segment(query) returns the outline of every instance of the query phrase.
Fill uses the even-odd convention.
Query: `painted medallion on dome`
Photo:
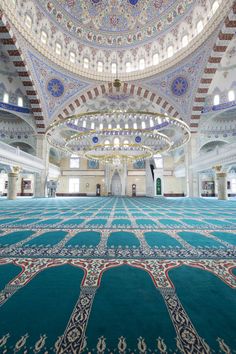
[[[188,88],[188,82],[186,78],[182,77],[178,77],[174,79],[171,86],[172,92],[173,94],[177,96],[181,96],[185,94],[187,92]]]
[[[136,0],[52,0],[47,2],[40,0],[39,2],[45,6],[47,10],[57,21],[60,25],[64,25],[69,32],[74,32],[79,38],[102,45],[120,45],[136,43],[144,40],[149,37],[156,36],[160,32],[165,30],[184,16],[194,3],[194,0]]]

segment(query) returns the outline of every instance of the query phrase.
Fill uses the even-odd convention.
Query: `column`
[[[186,155],[185,153],[186,171],[186,182],[187,186],[186,191],[188,196],[191,197],[199,197],[199,182],[198,180],[199,176],[198,171],[193,170],[191,167],[192,163],[196,157],[197,155],[197,140],[196,135],[192,134],[190,142],[188,144],[185,149]]]
[[[227,173],[225,172],[217,172],[216,174],[218,189],[218,199],[221,200],[226,200],[228,199],[227,188]]]
[[[17,182],[19,174],[19,167],[13,167],[13,172],[8,173],[8,190],[7,197],[9,200],[13,200],[16,199],[17,195]]]
[[[39,133],[36,137],[36,156],[41,159],[43,160],[44,168],[40,173],[35,173],[35,179],[34,184],[35,188],[34,193],[34,197],[40,198],[41,197],[46,197],[47,195],[47,182],[49,163],[49,147],[45,135],[40,135]]]

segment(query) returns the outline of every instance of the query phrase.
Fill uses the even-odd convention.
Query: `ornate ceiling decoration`
[[[180,1],[168,0],[87,0],[54,0],[48,1],[40,0],[42,6],[46,8],[51,17],[71,32],[76,34],[79,38],[89,42],[114,46],[115,45],[128,45],[136,43],[157,35],[158,32],[166,30],[171,26],[182,18],[194,4],[193,0]]]
[[[188,126],[182,120],[163,114],[147,112],[129,111],[121,111],[101,112],[97,111],[75,115],[55,122],[48,128],[47,133],[48,140],[51,145],[66,151],[89,159],[100,160],[107,163],[124,160],[138,161],[150,158],[156,154],[174,150],[187,143],[190,138],[190,132]]]

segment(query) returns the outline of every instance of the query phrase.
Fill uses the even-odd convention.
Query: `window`
[[[117,124],[116,128],[119,129],[120,129],[120,124]]]
[[[3,96],[3,102],[5,103],[9,103],[9,95],[6,91]]]
[[[131,63],[130,62],[126,62],[126,72],[131,72]]]
[[[17,101],[17,105],[20,107],[23,107],[23,98],[19,96]]]
[[[228,93],[228,101],[230,101],[230,102],[235,100],[235,94],[233,90],[230,90]]]
[[[135,123],[137,122],[133,123],[133,129],[137,129],[137,123]]]
[[[154,156],[155,167],[158,168],[163,168],[163,160],[161,156],[162,155],[158,155]]]
[[[97,71],[101,73],[102,71],[103,73],[103,62],[99,61],[98,60],[97,67]]]
[[[41,41],[43,44],[47,44],[48,37],[47,33],[43,30],[41,32],[41,38],[40,36]]]
[[[111,130],[112,126],[109,122],[108,127],[109,130],[110,128]]]
[[[95,127],[95,123],[93,121],[91,124],[91,129],[94,129]]]
[[[84,120],[82,125],[84,129],[86,126],[86,121]]]
[[[141,125],[142,127],[142,129],[144,129],[146,128],[146,124],[143,120]]]
[[[217,0],[215,1],[214,2],[212,6],[212,10],[213,14],[216,12],[219,6],[219,2]]]
[[[231,181],[231,191],[232,193],[236,193],[236,178],[233,178]]]
[[[77,177],[70,177],[69,180],[69,193],[78,193],[80,189],[79,187],[80,185],[80,179]]]
[[[70,162],[70,168],[79,168],[80,164],[80,160],[78,156],[76,155],[71,155]]]
[[[111,66],[111,70],[112,74],[115,74],[117,70],[117,64],[116,63],[112,63]]]
[[[57,55],[61,55],[61,53],[62,47],[60,43],[56,42],[55,47],[55,51]]]
[[[83,65],[84,69],[89,69],[89,59],[88,58],[84,58],[83,61]]]
[[[28,29],[31,29],[32,25],[32,18],[27,14],[26,13],[25,20],[25,24]]]
[[[199,34],[203,29],[203,23],[201,19],[197,24],[197,33]]]
[[[150,127],[153,127],[154,125],[154,123],[152,119],[150,119]]]
[[[100,123],[99,128],[101,131],[103,128],[103,123]]]
[[[127,123],[125,123],[125,129],[128,129],[129,128],[129,124]]]
[[[157,53],[156,52],[153,56],[153,65],[155,65],[159,64],[159,54]]]
[[[145,61],[143,58],[139,60],[139,68],[140,70],[144,70],[145,68]]]
[[[220,101],[220,97],[218,94],[214,96],[214,105],[219,105]]]
[[[128,140],[124,140],[124,141],[123,145],[127,147],[129,145],[129,141]]]
[[[110,141],[108,140],[107,140],[104,142],[105,146],[106,146],[110,145]]]
[[[119,147],[120,143],[119,138],[115,138],[114,141],[114,145],[115,147]]]
[[[182,47],[186,47],[188,44],[188,35],[184,35],[182,38]]]
[[[70,62],[74,64],[75,62],[76,56],[74,52],[72,51],[70,51],[69,56],[69,58]]]
[[[170,45],[167,49],[167,56],[168,58],[172,57],[174,53],[172,44],[171,47]]]

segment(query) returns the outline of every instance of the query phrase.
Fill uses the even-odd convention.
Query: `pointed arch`
[[[153,103],[155,103],[165,110],[169,114],[174,117],[178,117],[179,113],[170,103],[163,98],[157,94],[145,88],[132,83],[123,82],[118,90],[114,87],[112,82],[108,82],[110,83],[105,83],[93,88],[86,92],[85,92],[78,97],[72,101],[58,114],[58,118],[63,119],[70,115],[74,114],[74,112],[77,108],[81,106],[90,100],[94,99],[99,96],[106,94],[124,94],[132,96],[137,96],[148,100]]]
[[[43,112],[36,88],[25,60],[18,44],[15,36],[13,32],[10,24],[2,12],[0,12],[0,39],[18,73],[18,75],[21,80],[23,85],[26,89],[26,93],[29,100],[31,106],[31,110],[34,116],[36,122],[37,134],[44,134],[45,130],[45,124],[43,114]]]
[[[208,61],[203,73],[194,101],[192,109],[192,113],[191,117],[190,126],[192,132],[197,132],[199,120],[203,109],[205,100],[211,84],[215,74],[223,56],[227,49],[230,43],[234,36],[236,27],[236,1],[235,1],[231,10],[226,18],[223,23],[221,30],[220,30]]]

